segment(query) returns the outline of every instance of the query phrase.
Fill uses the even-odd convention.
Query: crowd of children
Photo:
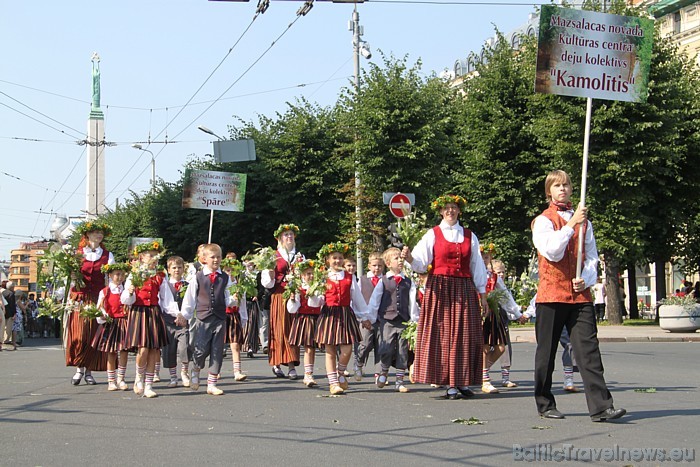
[[[422,306],[436,307],[447,298],[426,295],[426,280],[435,268],[453,273],[460,268],[423,255],[394,247],[370,254],[367,274],[359,274],[347,244],[338,242],[325,245],[319,253],[319,260],[307,259],[296,250],[297,225],[283,223],[274,234],[278,241],[273,268],[257,271],[252,261],[244,262],[246,273],[256,277],[258,289],[268,290],[271,298],[268,306],[261,306],[257,296],[247,297],[230,292],[234,282],[230,268],[222,268],[222,249],[214,243],[199,246],[195,263],[188,265],[180,256],[167,257],[165,271],[158,266],[164,247],[156,240],[136,246],[132,263],[115,263],[112,255],[99,245],[109,229],[105,224],[82,229],[92,251],[84,251],[85,273],[90,290],[96,294],[91,300],[102,312],[95,330],[76,314],[72,317],[92,333],[83,339],[100,358],[105,358],[109,391],[128,390],[126,368],[129,351],[137,353],[133,392],[147,398],[158,396],[152,385],[158,378],[160,360],[169,373],[168,388],[183,386],[197,392],[207,357],[207,395],[224,394],[218,386],[227,344],[231,351],[234,381],[244,381],[247,377],[241,366],[241,353],[253,354],[265,338],[260,332],[263,308],[270,309],[269,352],[268,357],[274,376],[295,379],[303,347],[303,384],[308,388],[319,386],[313,374],[317,349],[324,349],[328,389],[333,396],[347,392],[351,374],[357,382],[372,372],[377,389],[388,385],[390,372],[394,368],[394,390],[402,394],[410,391],[405,380],[416,355],[405,331],[410,323],[418,323]],[[471,356],[453,356],[457,373],[440,375],[434,368],[424,368],[418,381],[449,389],[445,396],[450,399],[473,396],[468,386],[480,383],[484,394],[498,393],[490,378],[490,367],[501,357],[502,388],[518,387],[510,378],[511,349],[507,323],[511,320],[526,321],[529,315],[523,314],[503,282],[504,264],[493,258],[493,248],[480,249],[477,238],[465,229],[456,240],[472,242],[463,266],[470,268],[469,275],[455,274],[456,281],[481,282],[460,292],[471,308],[481,309],[476,319],[471,319],[459,333]],[[495,289],[504,291],[497,310],[490,310],[480,298]],[[95,383],[89,371],[98,369],[97,364],[79,366],[72,384],[78,384],[83,377],[90,385]],[[447,219],[456,215],[448,206],[462,207],[458,197],[445,199],[439,210]],[[445,240],[433,229],[430,246],[439,255]],[[444,346],[439,340],[431,343],[429,335],[422,345]],[[248,307],[254,315],[253,330],[249,322]],[[354,372],[347,370],[354,354]],[[423,323],[423,329],[437,324],[433,321]],[[100,281],[99,274],[108,276],[109,282]],[[423,364],[436,358],[433,353]],[[288,366],[287,376],[281,369]]]

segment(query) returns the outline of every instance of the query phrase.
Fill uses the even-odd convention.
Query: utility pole
[[[353,32],[353,49],[355,92],[355,105],[357,105],[359,99],[360,81],[360,53],[367,59],[371,58],[371,54],[368,43],[362,41],[363,30],[359,23],[359,14],[355,5],[349,29]],[[357,237],[356,244],[356,255],[357,271],[358,277],[364,273],[363,269],[362,254],[361,250],[362,244],[361,230],[362,228],[360,190],[361,181],[359,169],[359,155],[356,148],[354,165],[355,169],[355,212],[356,220],[355,224]],[[356,131],[355,137],[357,142],[359,136]]]

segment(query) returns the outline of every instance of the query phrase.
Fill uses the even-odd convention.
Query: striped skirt
[[[289,335],[291,328],[291,316],[286,309],[286,302],[281,293],[272,293],[271,298],[269,328],[268,360],[270,365],[289,365],[287,364],[299,365],[299,348],[291,345],[289,341]]]
[[[239,313],[232,313],[226,315],[226,328],[225,343],[230,344],[232,343],[243,344],[244,340],[243,328],[241,324],[241,319]]]
[[[470,385],[478,385],[482,383],[483,342],[482,325],[478,293],[471,278],[462,278],[430,274],[428,277],[417,329],[414,369],[413,377],[416,382],[459,387]]]
[[[507,336],[507,330],[505,324],[502,320],[500,310],[494,313],[489,313],[483,321],[483,344],[492,348],[499,345],[505,345],[508,343]]]
[[[257,301],[247,301],[248,320],[244,330],[245,339],[244,340],[243,349],[247,351],[258,352],[260,345],[260,335],[259,330],[260,314],[261,312]]]
[[[100,325],[94,337],[91,346],[102,352],[110,353],[130,350],[126,344],[126,340],[128,324],[127,318],[115,318],[110,322]]]
[[[317,323],[315,339],[319,346],[328,345],[335,345],[352,344],[361,340],[360,328],[354,313],[350,307],[334,306],[329,307],[324,305],[321,310]]]
[[[65,332],[64,341],[66,362],[66,366],[73,367],[84,367],[90,371],[106,371],[107,363],[107,354],[92,347],[91,344],[97,331],[99,326],[96,320],[81,317],[77,308],[75,310],[67,314],[65,325]]]
[[[127,348],[140,348],[159,349],[168,344],[169,340],[165,323],[162,317],[160,306],[132,306],[129,311],[127,321],[128,321],[126,342]]]
[[[319,315],[304,314],[296,313],[293,317],[289,338],[290,344],[297,346],[301,345],[305,347],[313,348],[316,347],[315,332],[316,334],[317,323]]]

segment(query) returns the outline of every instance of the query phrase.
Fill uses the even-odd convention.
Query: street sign
[[[383,192],[382,195],[383,200],[383,204],[388,205],[389,205],[391,198],[397,193],[395,192]],[[411,205],[415,205],[416,204],[415,199],[415,194],[413,193],[403,193],[403,195],[407,196]]]
[[[391,198],[389,204],[389,208],[392,215],[397,218],[400,219],[407,217],[410,214],[412,205],[407,195],[402,193],[395,193]]]

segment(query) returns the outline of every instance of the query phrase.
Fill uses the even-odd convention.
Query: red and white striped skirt
[[[352,344],[361,340],[360,328],[354,313],[350,307],[334,306],[329,307],[324,305],[318,319],[315,337],[316,341],[319,346],[328,345],[335,345]]]
[[[480,385],[482,381],[483,339],[479,295],[471,278],[463,278],[430,274],[428,277],[417,329],[414,369],[413,377],[416,382],[459,387],[470,385]]]

